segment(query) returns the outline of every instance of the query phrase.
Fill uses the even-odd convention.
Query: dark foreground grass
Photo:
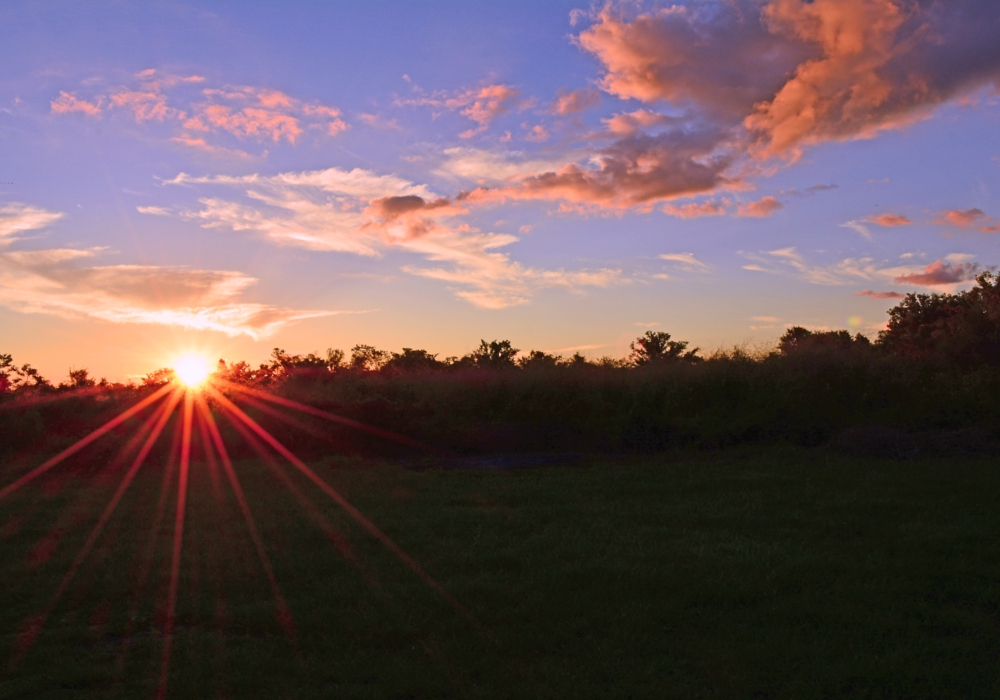
[[[315,468],[366,513],[474,614],[483,627],[471,624],[311,489],[308,496],[347,538],[363,572],[348,562],[265,465],[249,460],[237,465],[297,627],[291,640],[277,623],[272,596],[230,495],[218,506],[205,465],[195,463],[169,697],[288,698],[996,698],[1000,693],[1000,471],[995,460],[880,461],[845,458],[817,450],[773,448],[709,453],[682,453],[503,469],[412,469],[395,464],[329,459]],[[162,474],[154,467],[139,478],[106,536],[25,656],[11,666],[25,621],[43,609],[116,482],[97,474],[55,478],[4,503],[0,512],[0,654],[0,698],[149,698],[155,691],[161,647],[157,614],[166,589],[173,500],[157,533],[151,577],[138,586]]]

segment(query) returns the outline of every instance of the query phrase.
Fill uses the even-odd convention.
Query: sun
[[[205,357],[199,355],[189,354],[177,358],[173,363],[172,368],[180,382],[190,388],[195,388],[202,384],[207,378],[211,371],[211,366],[209,362]]]

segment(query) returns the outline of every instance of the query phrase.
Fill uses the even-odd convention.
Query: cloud
[[[951,285],[974,280],[983,270],[980,265],[973,263],[957,263],[949,264],[940,259],[928,265],[919,273],[909,273],[897,276],[893,281],[898,284],[906,283],[922,286],[932,286]]]
[[[777,211],[784,208],[784,205],[772,196],[765,196],[759,200],[746,203],[740,203],[737,208],[737,216],[742,217],[764,218],[769,217]]]
[[[541,124],[530,126],[526,122],[522,124],[522,128],[527,129],[528,133],[525,138],[529,141],[536,142],[543,142],[549,139],[549,134],[546,128]]]
[[[607,71],[600,84],[605,91],[622,99],[636,99],[646,102],[664,101],[679,106],[692,105],[711,114],[729,120],[740,119],[750,112],[755,104],[772,97],[799,63],[812,53],[804,42],[791,42],[772,33],[756,18],[752,2],[735,2],[720,6],[702,2],[686,5],[673,5],[628,17],[628,5],[607,6],[597,14],[595,23],[577,37],[579,45],[596,56]]]
[[[877,215],[871,215],[865,220],[871,223],[885,227],[897,227],[913,224],[906,216],[896,214],[884,213]]]
[[[444,282],[458,297],[483,308],[499,308],[526,303],[540,289],[561,288],[573,291],[624,283],[620,270],[607,268],[575,271],[538,269],[521,265],[497,250],[519,240],[511,235],[479,232],[452,219],[466,212],[464,198],[454,200],[437,196],[427,188],[392,176],[384,176],[358,169],[348,171],[332,168],[320,171],[281,174],[276,176],[194,177],[182,173],[165,184],[192,187],[237,189],[245,195],[240,201],[211,195],[199,199],[200,208],[181,212],[181,216],[210,229],[257,232],[277,244],[374,256],[396,251],[421,257],[437,266],[403,265],[403,272]]]
[[[858,292],[853,296],[863,296],[878,299],[903,299],[907,295],[893,291],[877,292],[869,290],[864,290],[860,292]]]
[[[558,169],[564,164],[564,160],[555,160],[531,159],[522,152],[516,151],[492,151],[467,147],[453,147],[443,150],[444,160],[432,171],[435,175],[472,181],[478,184],[494,184],[540,172]]]
[[[752,262],[742,269],[773,274],[788,275],[813,284],[826,285],[850,285],[863,281],[870,282],[904,284],[915,284],[921,286],[941,286],[943,291],[954,291],[973,280],[978,273],[986,269],[976,263],[968,262],[971,256],[959,254],[952,254],[925,267],[915,266],[882,266],[870,257],[845,259],[831,265],[813,265],[808,263],[794,246],[760,253],[740,253]]]
[[[465,89],[453,92],[440,92],[428,97],[415,97],[395,100],[398,106],[428,106],[440,108],[449,111],[456,111],[478,124],[477,128],[467,130],[459,134],[460,138],[467,139],[484,132],[495,119],[508,111],[518,103],[519,92],[509,86],[501,84],[491,84],[483,87]],[[520,107],[528,104],[522,101]]]
[[[995,5],[989,0],[954,0],[948,3],[895,0],[731,0],[725,3],[697,0],[645,10],[638,3],[610,3],[591,15],[592,23],[575,38],[580,47],[596,56],[606,70],[599,86],[621,99],[637,99],[646,103],[665,102],[723,126],[744,128],[748,152],[759,158],[796,158],[804,146],[828,141],[870,137],[883,130],[899,128],[930,115],[936,106],[993,82],[1000,76],[1000,47],[995,40]]]
[[[629,136],[633,135],[641,130],[663,125],[676,124],[680,121],[676,118],[642,109],[627,113],[617,114],[603,120],[609,133],[615,136]]]
[[[0,304],[19,312],[48,314],[70,319],[89,318],[118,323],[156,324],[223,332],[230,336],[247,335],[256,339],[265,337],[296,320],[336,313],[323,311],[299,311],[238,300],[245,289],[257,282],[254,278],[230,271],[135,265],[89,266],[80,264],[98,254],[95,250],[54,249],[46,250],[0,253]]]
[[[20,203],[13,202],[0,207],[0,247],[6,246],[18,239],[23,237],[26,232],[44,228],[61,219],[64,214],[43,209]]]
[[[201,87],[205,80],[202,76],[177,76],[148,69],[135,74],[133,84],[121,86],[104,95],[97,95],[89,102],[64,91],[51,105],[53,115],[79,111],[94,116],[113,110],[125,111],[139,124],[154,122],[169,125],[172,133],[169,140],[210,153],[226,155],[247,155],[240,151],[214,143],[222,134],[243,141],[295,144],[308,130],[327,136],[335,136],[347,128],[339,110],[331,106],[305,102],[274,89],[250,86]]]
[[[156,206],[137,206],[136,208],[139,213],[156,216],[167,216],[171,213],[165,208]]]
[[[968,227],[974,225],[986,217],[985,213],[980,209],[976,208],[965,210],[946,210],[940,213],[939,218],[932,223],[944,225],[950,225],[958,227]]]
[[[64,91],[60,91],[59,97],[53,100],[50,105],[52,113],[60,115],[75,112],[79,112],[91,117],[99,117],[101,113],[101,100],[94,103],[79,99],[73,94]]]
[[[726,211],[724,204],[728,205],[730,200],[723,200],[723,204],[718,204],[714,202],[692,203],[683,205],[665,204],[662,210],[665,213],[683,219],[697,218],[707,216],[717,216],[724,215]]]
[[[873,240],[873,237],[865,222],[856,220],[852,220],[840,225],[843,227],[850,228],[858,233],[867,240]]]
[[[553,113],[562,116],[580,113],[601,103],[601,99],[599,91],[593,89],[587,88],[559,94],[549,110]]]
[[[513,200],[560,200],[609,208],[627,208],[649,204],[681,196],[708,192],[730,182],[723,173],[732,161],[727,154],[717,150],[725,136],[715,131],[670,131],[656,136],[640,135],[624,138],[592,155],[587,165],[568,163],[557,170],[522,176],[506,187],[492,189],[482,188],[469,194],[469,201],[478,202]]]
[[[696,259],[694,255],[690,253],[674,253],[670,254],[660,254],[658,257],[663,260],[675,262],[692,267],[704,269],[709,268],[706,264]]]
[[[372,128],[387,130],[403,130],[395,119],[388,119],[374,114],[362,113],[357,116],[361,122]]]
[[[124,108],[132,111],[134,119],[139,123],[152,120],[156,120],[162,122],[167,119],[175,120],[184,118],[187,114],[182,110],[167,106],[167,97],[161,93],[126,90],[121,90],[110,95],[110,107],[115,108]]]

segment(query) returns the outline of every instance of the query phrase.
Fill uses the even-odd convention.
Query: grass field
[[[774,447],[580,460],[493,468],[455,468],[331,458],[312,465],[412,556],[476,618],[472,623],[297,475],[294,483],[347,540],[354,564],[318,526],[285,484],[258,460],[236,464],[295,625],[292,637],[278,622],[274,598],[228,487],[219,503],[206,466],[193,465],[169,695],[175,698],[846,698],[996,698],[1000,694],[1000,468],[991,460],[882,461],[846,458],[825,451]],[[137,480],[101,542],[55,607],[33,646],[22,654],[24,623],[44,609],[117,482],[111,473],[62,472],[14,495],[0,506],[0,654],[0,698],[151,698],[161,665],[159,623],[169,570],[173,496],[167,498],[163,523],[154,528],[163,469],[154,461]],[[23,464],[1,469],[6,484]]]

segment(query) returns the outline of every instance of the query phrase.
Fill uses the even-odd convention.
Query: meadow
[[[988,698],[1000,693],[1000,549],[997,462],[987,459],[892,460],[844,457],[822,449],[752,447],[713,452],[676,450],[649,456],[598,457],[543,463],[473,461],[445,468],[426,459],[395,461],[332,457],[312,461],[313,466],[417,560],[475,619],[470,621],[328,503],[314,498],[315,506],[342,533],[356,564],[321,531],[280,480],[257,460],[238,461],[237,467],[296,627],[292,638],[278,621],[272,592],[254,557],[231,496],[216,504],[208,468],[193,465],[171,697],[364,698],[552,697]],[[29,652],[0,676],[0,696],[7,698],[151,697],[155,689],[160,647],[157,604],[164,592],[171,527],[151,523],[163,462],[142,474],[105,539]],[[55,481],[16,495],[4,508],[0,645],[11,659],[25,622],[45,606],[114,481],[76,468]],[[139,560],[155,533],[151,574],[142,586]]]

